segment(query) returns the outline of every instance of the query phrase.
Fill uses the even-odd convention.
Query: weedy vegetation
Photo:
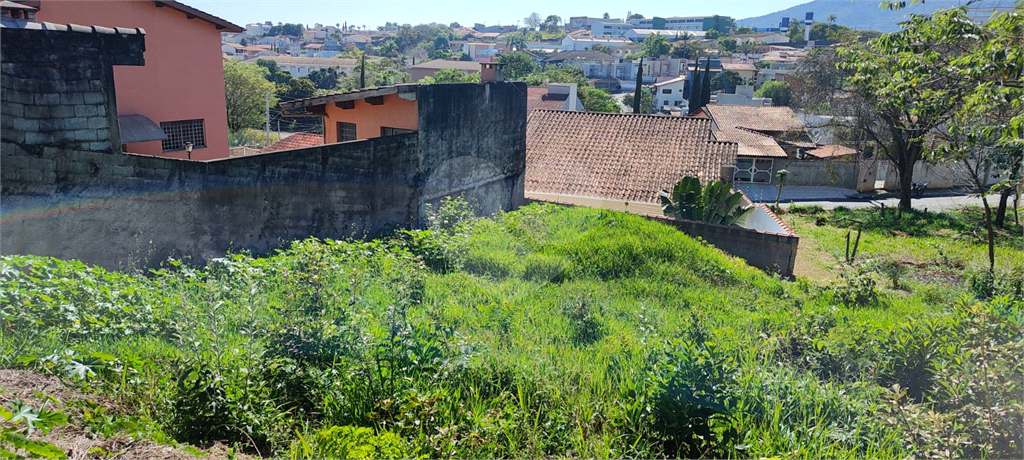
[[[103,436],[125,431],[162,442],[204,446],[220,441],[249,456],[301,458],[536,458],[540,457],[875,458],[935,457],[1022,458],[1024,310],[1020,289],[1020,236],[1003,235],[999,255],[1010,275],[993,282],[970,279],[985,246],[971,238],[948,238],[962,228],[936,217],[905,213],[898,228],[870,214],[852,216],[864,225],[860,262],[842,263],[843,226],[829,224],[858,211],[795,210],[786,215],[832,262],[832,281],[784,280],[764,273],[655,221],[603,210],[534,205],[487,219],[473,218],[462,201],[443,202],[428,229],[398,232],[393,238],[371,241],[302,240],[266,258],[233,253],[200,269],[173,260],[143,276],[108,271],[76,262],[40,257],[4,256],[0,262],[0,366],[57,375],[77,388],[114,401],[130,415],[112,415],[87,404],[66,407],[67,416]],[[2,425],[4,439],[33,439],[23,422],[58,424],[62,417],[7,407]],[[4,456],[44,455],[48,446],[24,443],[4,449]]]

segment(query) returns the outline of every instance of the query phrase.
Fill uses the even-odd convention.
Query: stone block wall
[[[30,149],[34,146],[51,145],[88,151],[113,151],[119,148],[119,136],[111,65],[143,65],[144,35],[140,30],[89,28],[78,26],[57,26],[65,29],[44,30],[3,28],[0,46],[3,58],[0,67],[3,77],[0,81],[0,100],[3,116],[0,120],[0,135],[3,141]],[[40,163],[29,175],[39,178],[43,171],[53,171]]]

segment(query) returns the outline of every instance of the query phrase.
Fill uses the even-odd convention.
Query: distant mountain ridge
[[[949,8],[963,5],[967,0],[928,0],[924,3],[909,5],[904,10],[894,11],[880,8],[880,0],[813,0],[813,1],[763,16],[736,20],[737,26],[760,28],[778,27],[783,17],[787,17],[802,23],[807,12],[813,12],[815,22],[825,22],[830,15],[836,15],[836,23],[857,30],[876,30],[882,32],[891,32],[899,30],[899,23],[903,21],[911,14],[930,14],[939,9]],[[1014,7],[1014,0],[989,0],[976,3],[972,6],[984,9],[995,7]]]

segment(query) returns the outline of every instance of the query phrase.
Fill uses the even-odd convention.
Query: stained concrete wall
[[[417,142],[415,133],[383,138],[210,162],[192,162],[164,158],[48,147],[32,152],[3,143],[3,195],[0,199],[0,239],[3,253],[33,254],[78,259],[109,268],[153,265],[169,257],[187,258],[199,264],[232,250],[248,250],[261,255],[289,241],[310,236],[329,238],[376,236],[415,223]],[[34,176],[42,165],[45,176]]]
[[[522,83],[493,82],[480,84],[425,85],[417,88],[417,96],[419,115],[420,170],[423,194],[419,204],[419,213],[422,218],[427,203],[436,203],[446,195],[461,194],[479,206],[482,213],[487,214],[514,209],[524,203],[526,131],[526,85]]]
[[[376,237],[399,227],[417,226],[422,221],[424,205],[452,194],[463,194],[489,212],[512,209],[522,203],[525,171],[525,85],[508,83],[444,85],[420,88],[419,132],[409,134],[205,162],[119,153],[110,60],[96,58],[96,53],[124,51],[98,43],[94,53],[70,53],[60,61],[8,59],[8,50],[46,42],[47,35],[23,35],[14,40],[3,28],[3,134],[0,145],[0,253],[32,254],[77,259],[109,268],[152,266],[168,257],[188,258],[199,265],[230,250],[248,250],[260,255],[296,239],[312,236],[325,238]],[[90,129],[84,138],[67,126],[82,110],[102,110],[109,116],[97,117],[107,123]],[[103,85],[87,80],[91,100],[71,96],[85,73]],[[44,74],[54,83],[44,88],[27,84]]]
[[[664,216],[648,215],[647,218],[671,225],[694,238],[698,237],[729,254],[743,259],[750,265],[784,277],[792,277],[794,268],[799,239],[796,235],[787,235],[771,233],[732,226],[726,226],[693,221],[676,219]]]
[[[788,173],[785,185],[790,186],[825,186],[852,189],[857,189],[859,169],[858,163],[854,161],[820,160],[774,160],[774,171],[785,169]],[[778,182],[773,176],[773,183]]]

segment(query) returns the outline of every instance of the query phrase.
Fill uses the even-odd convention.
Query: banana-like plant
[[[663,190],[659,192],[664,214],[671,217],[682,219],[699,221],[723,225],[735,225],[745,219],[754,208],[750,205],[743,206],[741,193],[732,191],[728,184],[718,181],[709,182],[703,189],[698,178],[686,176],[674,186],[672,191]]]

